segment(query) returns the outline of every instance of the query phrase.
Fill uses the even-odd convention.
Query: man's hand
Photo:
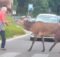
[[[7,26],[11,25],[11,22],[10,21],[6,21],[5,24]]]

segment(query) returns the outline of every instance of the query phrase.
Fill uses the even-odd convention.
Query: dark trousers
[[[4,48],[5,46],[6,40],[5,35],[5,31],[0,31],[1,39],[2,39],[1,48]]]

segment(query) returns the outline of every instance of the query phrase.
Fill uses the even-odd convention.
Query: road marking
[[[1,57],[14,57],[18,55],[20,55],[20,53],[14,52],[9,52],[5,53],[1,55],[0,56]]]
[[[50,55],[48,54],[36,54],[31,57],[48,57]]]

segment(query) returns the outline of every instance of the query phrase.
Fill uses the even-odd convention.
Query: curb
[[[11,38],[6,40],[7,42],[15,40],[21,38],[28,36],[30,37],[32,33],[32,32],[25,30],[23,30],[27,33],[24,35],[15,36]],[[1,44],[1,39],[0,42]]]

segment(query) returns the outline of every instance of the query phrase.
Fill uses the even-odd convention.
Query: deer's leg
[[[43,50],[41,51],[44,52],[45,50],[44,39],[45,38],[41,37],[42,39]]]
[[[34,41],[33,39],[32,44],[28,51],[31,51],[32,48],[37,38],[38,37],[34,37]]]
[[[54,43],[49,50],[50,52],[53,48],[53,46],[54,48],[57,43],[57,41],[56,39]]]

